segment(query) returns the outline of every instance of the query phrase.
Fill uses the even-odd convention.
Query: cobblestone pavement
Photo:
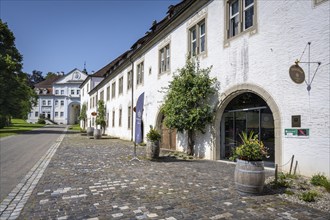
[[[78,134],[67,134],[48,166],[21,213],[19,219],[135,219],[165,219],[169,220],[182,219],[328,219],[328,214],[317,210],[283,200],[276,195],[267,194],[260,196],[245,197],[240,195],[235,191],[233,182],[234,165],[218,162],[201,160],[187,161],[165,158],[155,161],[143,160],[139,161],[130,161],[133,150],[131,143],[115,139],[109,139],[95,140],[84,137]],[[140,158],[144,155],[144,148],[138,147],[137,152]]]

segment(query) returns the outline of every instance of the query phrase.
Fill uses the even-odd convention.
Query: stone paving
[[[137,161],[131,161],[133,149],[132,143],[115,139],[107,139],[97,140],[89,139],[78,134],[67,134],[42,176],[20,214],[19,219],[88,219],[92,220],[103,219],[165,219],[169,220],[182,219],[315,219],[329,219],[329,214],[297,204],[293,204],[267,192],[263,195],[247,197],[241,196],[235,191],[233,178],[234,170],[234,165],[220,162],[200,160],[185,161],[167,157],[163,157],[156,161],[143,160]],[[137,147],[138,158],[143,158],[145,151],[145,147]]]

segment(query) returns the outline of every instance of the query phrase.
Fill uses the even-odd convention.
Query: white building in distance
[[[195,138],[195,156],[213,160],[228,160],[232,147],[237,146],[239,139],[238,134],[242,131],[256,131],[270,152],[267,165],[273,167],[276,163],[283,171],[288,171],[292,154],[298,162],[297,172],[304,175],[320,173],[330,176],[330,107],[329,70],[330,32],[329,17],[330,5],[328,0],[285,1],[237,0],[220,1],[212,0],[204,1],[185,0],[174,6],[170,6],[166,17],[158,22],[154,22],[149,32],[141,38],[126,52],[94,74],[98,79],[96,83],[91,76],[80,86],[83,91],[82,102],[88,103],[88,125],[95,126],[95,118],[90,112],[96,112],[98,100],[102,99],[106,102],[107,118],[106,134],[133,141],[135,115],[132,111],[140,94],[145,93],[143,119],[144,138],[151,125],[162,131],[162,147],[184,151],[187,145],[187,134],[168,130],[162,123],[164,116],[159,112],[164,99],[162,88],[167,86],[176,70],[184,66],[188,53],[199,59],[200,68],[213,67],[210,74],[218,80],[218,97],[213,103],[215,115],[213,123],[207,127],[205,134],[198,133]]]
[[[32,123],[36,123],[41,115],[45,115],[45,118],[49,119],[55,123],[60,124],[75,124],[79,122],[78,119],[80,112],[80,91],[79,87],[82,82],[86,79],[88,75],[82,71],[75,69],[64,75],[60,75],[52,77],[41,82],[35,85],[35,90],[38,95],[38,99],[37,104],[32,110],[28,116],[28,122]]]

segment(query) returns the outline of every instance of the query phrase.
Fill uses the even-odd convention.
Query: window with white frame
[[[60,117],[64,117],[64,112],[60,112]]]
[[[137,71],[136,84],[138,85],[143,84],[144,74],[144,62],[142,62],[138,64],[137,67]]]
[[[46,100],[42,100],[42,105],[45,106],[46,104]]]
[[[80,94],[80,90],[78,88],[76,91],[77,96],[78,95]]]
[[[170,70],[170,46],[169,44],[167,45],[161,49],[160,48],[159,55],[159,66],[160,64],[159,70],[159,74],[166,72]]]
[[[55,117],[58,117],[58,112],[55,112]]]
[[[113,110],[112,113],[112,127],[115,127],[115,110]]]
[[[74,91],[75,90],[71,89],[71,95],[74,95]]]
[[[35,117],[38,117],[38,111],[35,112]]]
[[[55,106],[58,106],[58,100],[55,100]]]
[[[100,94],[100,100],[104,100],[104,91],[101,91]]]
[[[64,100],[61,100],[60,105],[63,106],[64,106]]]
[[[115,98],[116,94],[116,82],[113,82],[112,85],[112,94],[111,95],[112,99]]]
[[[118,124],[120,128],[122,125],[122,110],[120,107],[119,112],[119,124]]]
[[[49,99],[47,102],[48,107],[49,106],[51,105],[51,101]]]
[[[61,90],[61,95],[64,95],[64,90]]]
[[[128,71],[127,74],[127,89],[128,91],[131,87],[132,89],[132,71]]]
[[[127,113],[128,118],[127,116],[128,121],[127,126],[128,129],[131,129],[131,116],[132,112],[130,111],[132,111],[131,106],[128,106],[128,115]]]
[[[119,95],[123,93],[123,77],[122,77],[120,78],[119,79],[119,88],[118,95]]]
[[[255,1],[257,0],[231,0],[227,2],[226,11],[226,19],[227,25],[226,23],[227,31],[227,39],[238,35],[246,30],[251,28],[255,26],[256,21],[255,14]]]
[[[189,29],[189,52],[191,56],[195,56],[206,52],[206,28],[205,19],[204,19]]]
[[[110,99],[110,86],[108,86],[106,90],[107,92],[106,91],[107,97],[107,101],[111,100]]]
[[[59,94],[59,90],[55,90],[55,94],[58,95]]]

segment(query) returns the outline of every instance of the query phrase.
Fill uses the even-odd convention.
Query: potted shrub
[[[267,156],[267,151],[263,143],[259,140],[258,135],[251,131],[248,136],[244,131],[240,136],[242,144],[234,149],[233,152],[232,160],[236,160],[235,177],[235,186],[239,193],[244,194],[258,194],[262,192],[264,186],[265,176],[263,158]]]
[[[150,129],[148,133],[147,134],[147,158],[152,159],[158,158],[159,156],[160,149],[159,145],[161,138],[161,136],[159,132],[150,125]]]

